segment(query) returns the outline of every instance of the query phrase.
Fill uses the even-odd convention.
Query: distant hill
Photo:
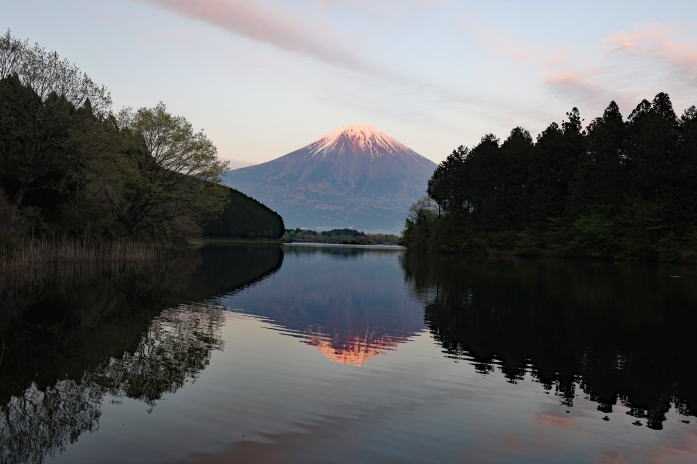
[[[319,230],[349,227],[370,232],[397,233],[401,231],[409,206],[425,194],[427,182],[435,168],[435,164],[397,141],[393,138],[369,125],[354,125],[337,129],[303,148],[266,163],[234,170],[224,175],[223,182],[259,200],[279,212],[289,228],[303,227]]]
[[[276,239],[281,237],[285,230],[283,218],[277,213],[258,201],[232,188],[228,188],[230,200],[222,214],[217,218],[204,225],[204,236],[213,237],[248,238],[269,238]]]

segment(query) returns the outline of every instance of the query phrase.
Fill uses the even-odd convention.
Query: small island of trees
[[[692,105],[679,118],[675,113],[669,95],[660,92],[651,102],[644,100],[624,119],[616,103],[612,101],[603,114],[585,127],[576,107],[561,124],[552,123],[533,140],[529,132],[518,127],[502,142],[493,135],[485,135],[474,148],[458,147],[438,166],[428,184],[428,197],[413,205],[406,223],[403,240],[408,247],[443,252],[473,252],[578,256],[611,259],[637,259],[671,261],[693,261],[697,255],[697,109]]]

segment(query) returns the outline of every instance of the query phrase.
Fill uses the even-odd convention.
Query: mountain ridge
[[[330,132],[301,148],[268,162],[231,171],[224,176],[224,183],[256,198],[279,212],[284,218],[287,227],[304,227],[322,230],[340,227],[349,227],[371,232],[386,232],[393,233],[401,231],[410,204],[425,194],[427,181],[435,168],[435,164],[383,132],[366,123],[342,127]]]

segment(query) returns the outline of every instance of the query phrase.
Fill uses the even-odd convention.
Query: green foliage
[[[0,37],[0,80],[15,75],[23,85],[33,90],[41,99],[45,99],[52,94],[60,95],[76,107],[82,107],[88,100],[96,113],[106,117],[112,104],[110,95],[105,86],[94,83],[90,77],[69,61],[60,57],[57,52],[47,50],[36,44],[14,38],[9,30]]]
[[[175,146],[164,158],[157,158],[145,141],[146,132],[135,117],[133,127],[119,127],[114,117],[97,115],[88,101],[78,109],[65,98],[54,93],[42,100],[32,88],[22,84],[16,75],[0,80],[0,186],[16,209],[14,228],[21,233],[62,235],[87,233],[110,239],[130,238],[173,242],[198,231],[198,223],[221,212],[227,200],[226,190],[213,182],[225,167],[216,157],[214,147],[200,134],[192,134],[181,117],[175,120],[186,129],[174,135],[162,121],[155,120],[148,129],[155,132],[161,123],[161,142]]]
[[[176,116],[168,113],[165,105],[161,102],[153,108],[141,108],[134,112],[130,108],[122,110],[118,115],[119,128],[127,129],[142,136],[147,152],[150,155],[139,160],[151,177],[173,177],[180,174],[211,182],[219,182],[220,176],[227,168],[227,163],[217,159],[217,149],[202,131],[194,132],[192,125],[183,116]]]
[[[618,225],[610,213],[606,210],[602,208],[598,208],[597,210],[579,217],[572,225],[572,230],[571,239],[569,243],[569,248],[573,253],[584,254],[594,257],[604,257],[613,256],[617,253],[619,246],[617,239],[619,229]]]
[[[435,238],[437,221],[439,215],[436,203],[430,197],[424,197],[413,204],[410,208],[402,235],[401,243],[418,248],[427,249]],[[452,156],[458,156],[456,151]],[[442,200],[446,202],[449,200]]]
[[[543,243],[540,237],[541,235],[539,230],[528,228],[518,233],[518,237],[515,243],[514,251],[516,249],[517,254],[525,256],[534,256],[539,254],[542,247],[543,249]]]
[[[0,38],[0,194],[0,242],[9,244],[21,237],[87,237],[91,239],[149,241],[172,244],[198,233],[221,216],[214,230],[225,236],[280,236],[283,231],[282,219],[259,203],[219,184],[221,176],[228,164],[218,159],[216,148],[203,132],[196,132],[185,118],[170,114],[162,102],[153,108],[122,111],[117,118],[107,111],[111,102],[105,89],[96,85],[82,72],[56,54],[14,39],[9,32]]]
[[[669,260],[685,259],[695,248],[692,234],[697,226],[697,109],[691,107],[679,119],[675,114],[668,94],[660,93],[651,101],[643,100],[625,121],[614,102],[584,129],[579,111],[574,107],[561,124],[551,123],[534,141],[525,130],[516,127],[502,144],[492,135],[486,135],[474,148],[460,146],[438,166],[428,184],[429,197],[435,202],[438,214],[418,214],[413,211],[425,211],[421,205],[415,205],[406,222],[403,242],[410,247],[431,249],[443,252],[474,251],[532,254],[539,253],[600,258],[631,258]]]

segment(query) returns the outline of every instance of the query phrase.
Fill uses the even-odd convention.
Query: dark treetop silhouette
[[[625,121],[614,102],[584,129],[578,110],[574,108],[561,125],[553,123],[534,140],[526,130],[516,127],[502,143],[493,135],[487,135],[473,148],[459,147],[437,168],[428,185],[428,192],[435,204],[425,201],[414,205],[406,224],[405,241],[410,246],[446,251],[501,250],[527,254],[544,252],[569,255],[670,260],[693,259],[697,256],[697,110],[693,105],[677,118],[667,93],[659,93],[652,102],[643,100]]]

